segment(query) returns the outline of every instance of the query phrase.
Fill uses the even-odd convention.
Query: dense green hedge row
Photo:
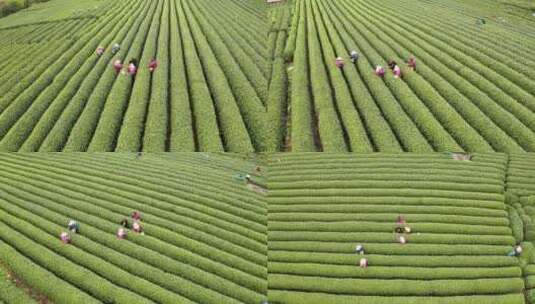
[[[202,257],[209,257],[204,252],[200,256],[197,252],[202,252],[202,248],[196,249],[197,253],[188,250],[188,244],[183,241],[181,245],[177,242],[175,246],[155,240],[131,236],[131,241],[148,249],[140,252],[148,256],[159,257],[160,261],[156,260],[148,262],[160,266],[167,263],[167,259],[162,259],[162,255],[194,266],[198,268],[234,281],[240,282],[246,286],[257,288],[262,285],[261,280],[238,270],[241,268],[254,273],[251,269],[251,263],[248,268],[236,264],[248,264],[240,260],[223,253],[221,258],[217,258],[215,262]],[[53,203],[52,198],[64,202],[64,199],[58,196],[51,196],[46,192],[47,196],[39,201],[40,207],[34,204],[35,211],[38,215],[44,218],[51,217],[51,211],[62,215],[61,219],[66,219],[66,215],[79,218],[84,218],[82,224],[86,224],[90,227],[98,227],[102,232],[106,232],[108,237],[106,243],[106,247],[114,247],[116,243],[113,243],[108,240],[114,240],[114,235],[117,225],[117,221],[121,219],[120,214],[114,214],[112,217],[102,212],[108,211],[104,209],[100,214],[89,213],[91,209],[84,205],[83,208],[77,208],[83,211],[77,211],[74,206],[64,206]],[[13,203],[25,208],[24,201],[10,196]],[[228,262],[234,262],[233,268],[228,268],[222,267]],[[159,236],[153,230],[149,229],[152,236]],[[36,194],[27,193],[27,197],[34,197]],[[260,276],[264,275],[261,270],[257,272]],[[56,222],[59,222],[58,217],[54,216]],[[140,250],[139,246],[136,250]]]
[[[269,51],[266,45],[266,37],[267,33],[266,29],[269,27],[268,20],[265,18],[267,9],[264,3],[255,3],[255,1],[250,1],[246,2],[240,1],[233,1],[215,0],[217,1],[202,0],[207,3],[215,5],[209,7],[216,9],[217,13],[225,17],[225,23],[234,28],[241,36],[246,38],[247,42],[265,59],[269,59]],[[240,14],[243,18],[235,18],[236,14]]]
[[[296,172],[293,174],[285,174],[270,176],[270,183],[274,183],[289,185],[296,183],[311,182],[322,178],[328,181],[335,181],[342,182],[353,179],[359,179],[363,181],[381,183],[393,180],[403,180],[409,183],[418,184],[421,182],[431,182],[436,183],[443,182],[461,186],[472,185],[485,185],[491,187],[500,186],[504,183],[495,179],[483,176],[471,176],[459,175],[460,171],[450,170],[425,170],[425,172],[417,172],[414,170],[410,173],[397,173],[393,170],[389,173],[386,169],[384,173],[379,172],[375,172],[367,174],[348,169],[346,172],[334,170],[330,172],[311,172],[307,174],[301,174],[301,172]]]
[[[307,2],[306,8],[307,20],[307,30],[309,65],[309,75],[311,88],[312,102],[315,115],[315,122],[317,125],[317,132],[321,142],[322,151],[327,152],[341,152],[348,151],[343,132],[344,126],[344,122],[341,116],[343,112],[335,102],[339,98],[334,98],[337,93],[332,91],[328,81],[328,75],[322,60],[322,51],[319,45],[318,32],[315,25],[310,2]]]
[[[312,224],[305,222],[290,223],[280,222],[273,222],[273,228],[270,228],[270,232],[284,231],[290,234],[294,232],[306,231],[323,232],[337,232],[341,233],[348,232],[352,232],[356,233],[361,232],[392,232],[395,226],[393,223],[378,223],[362,220],[358,222],[350,221],[330,223],[316,222]],[[478,225],[446,224],[432,223],[411,223],[411,233],[439,233],[448,234],[471,235],[506,235],[508,236],[512,234],[511,228],[507,227],[498,227]],[[515,238],[517,237],[517,229],[513,225],[513,230]],[[523,238],[518,239],[522,240]]]
[[[112,151],[114,142],[110,140],[109,134],[116,134],[120,126],[120,122],[116,121],[118,113],[123,113],[126,101],[129,96],[133,81],[132,77],[124,75],[116,75],[113,70],[108,67],[110,81],[104,84],[102,84],[111,89],[93,91],[91,96],[87,102],[87,105],[72,128],[64,147],[62,151],[85,151],[99,147],[104,151]],[[132,43],[129,48],[122,48],[125,52],[118,56],[123,57],[123,61],[128,61],[132,58],[140,58],[143,44],[144,45],[147,33],[157,5],[157,1],[151,4],[151,9],[145,15],[137,35],[135,35]]]
[[[440,244],[419,244],[411,243],[406,246],[393,246],[389,243],[381,243],[373,242],[371,243],[366,243],[366,252],[370,254],[387,255],[404,255],[417,256],[421,255],[442,256],[480,256],[503,255],[510,251],[510,246],[506,245],[488,245],[466,244],[451,244],[447,246]],[[342,253],[351,254],[355,252],[355,242],[350,243],[346,242],[332,242],[319,243],[311,241],[295,241],[291,242],[279,241],[270,241],[270,250],[290,251],[305,252],[303,251],[323,253]]]
[[[450,150],[459,150],[461,149],[457,143],[434,117],[418,97],[403,83],[394,78],[392,74],[387,74],[384,78],[385,83],[390,89],[396,99],[400,104],[404,110],[426,138],[435,150],[441,151]],[[386,62],[386,59],[380,57],[378,52],[383,53],[389,48],[383,42],[375,46],[375,49],[366,42],[366,37],[361,36],[355,28],[348,29],[348,34],[352,36],[352,40],[345,39],[346,44],[344,48],[349,49],[359,41],[359,47],[358,52],[362,51],[362,56],[374,63]],[[364,65],[370,72],[374,66],[366,65],[366,61],[359,62],[359,68],[365,69]],[[349,27],[346,22],[345,27]],[[344,29],[340,27],[340,32]]]
[[[330,213],[329,212],[337,213],[335,212],[344,213],[348,212],[357,213],[400,213],[404,214],[411,213],[427,214],[448,215],[461,215],[474,216],[497,217],[507,216],[506,212],[502,210],[497,210],[482,208],[437,206],[421,205],[417,206],[397,205],[391,205],[359,204],[353,204],[350,202],[343,204],[335,204],[327,202],[310,205],[305,203],[297,204],[272,204],[270,199],[270,210],[282,213],[293,212]]]
[[[416,181],[408,181],[402,180],[398,181],[388,180],[375,180],[371,181],[365,180],[360,180],[356,181],[352,180],[328,180],[302,181],[299,178],[295,181],[291,182],[270,182],[270,186],[280,189],[297,189],[301,188],[322,189],[339,189],[342,191],[345,189],[359,189],[363,188],[368,189],[372,188],[375,189],[387,188],[392,189],[401,189],[412,188],[427,189],[471,192],[494,193],[499,193],[504,192],[503,185],[474,184],[442,181],[440,182]]]
[[[334,157],[330,159],[326,157],[311,155],[303,158],[303,154],[294,155],[296,159],[290,158],[285,154],[273,155],[273,159],[281,159],[281,163],[273,162],[273,168],[283,167],[289,170],[298,166],[304,170],[308,168],[327,169],[336,169],[347,168],[346,166],[350,165],[357,170],[368,168],[375,168],[379,170],[387,168],[393,170],[402,168],[407,170],[424,169],[428,170],[437,169],[446,169],[457,170],[462,169],[466,170],[475,169],[477,170],[485,168],[485,172],[480,172],[483,176],[489,173],[499,173],[503,174],[503,170],[506,168],[506,164],[496,163],[492,164],[477,161],[471,162],[459,162],[452,160],[451,155],[441,154],[442,158],[434,159],[419,158],[421,159],[399,157],[404,161],[400,162],[392,159],[395,155],[375,156],[367,154],[371,157],[338,158]],[[291,163],[284,163],[282,160],[290,159]],[[473,171],[472,176],[477,175]],[[314,163],[309,162],[314,159]],[[419,154],[411,154],[415,156]]]
[[[54,45],[57,49],[61,43],[65,43],[63,37],[68,34],[77,31],[82,26],[88,23],[85,21],[79,22],[71,21],[64,24],[61,23],[50,28],[43,26],[43,32],[36,31],[38,34],[30,33],[26,33],[30,40],[33,35],[41,34],[46,42],[42,43],[15,45],[11,51],[4,50],[0,52],[3,56],[0,66],[0,70],[4,70],[8,68],[13,71],[10,73],[6,73],[0,76],[0,91],[4,92],[12,89],[19,81],[32,72],[36,65],[51,54],[43,52],[35,54],[36,50],[51,47],[50,50],[54,50]]]
[[[285,213],[270,214],[270,222],[291,222],[298,215],[303,222],[311,222],[320,221],[325,223],[334,222],[338,222],[355,220],[362,221],[370,221],[384,223],[392,223],[396,221],[398,213],[359,213],[355,214],[333,213],[318,213],[296,212],[287,212]],[[509,220],[505,218],[495,217],[471,216],[467,216],[459,214],[455,215],[439,214],[411,214],[406,216],[407,220],[413,223],[442,223],[455,224],[478,225],[503,226],[509,226]]]
[[[314,141],[314,136],[312,128],[314,120],[313,116],[315,114],[311,105],[310,81],[309,76],[308,60],[309,54],[307,26],[307,15],[305,5],[305,1],[299,1],[300,8],[299,19],[297,29],[295,50],[293,66],[291,67],[291,90],[290,94],[291,102],[291,114],[290,118],[291,124],[291,152],[304,152],[317,151],[318,148]]]
[[[19,30],[12,33],[3,33],[5,37],[15,40],[22,38],[25,41],[4,41],[5,45],[4,49],[0,50],[0,55],[2,59],[0,66],[0,70],[11,70],[11,73],[6,73],[0,76],[0,89],[7,90],[18,83],[14,80],[21,80],[31,72],[33,68],[41,62],[46,56],[42,52],[37,53],[37,50],[42,50],[52,44],[57,44],[56,47],[61,43],[65,43],[65,36],[77,32],[83,26],[88,26],[88,21],[65,21],[42,26],[36,28],[28,27],[30,31],[26,30]],[[44,42],[40,43],[37,38]],[[49,52],[53,52],[53,47]]]
[[[463,256],[452,256],[404,255],[395,256],[387,255],[372,255],[365,255],[369,260],[371,265],[379,266],[434,267],[509,267],[518,266],[518,259],[504,255],[496,256],[479,256],[475,255]],[[341,265],[351,265],[357,267],[358,257],[355,253],[349,253],[345,254],[335,253],[301,252],[286,251],[269,251],[269,262],[278,262],[311,263]]]
[[[266,47],[266,25],[265,18],[258,19],[256,18],[238,18],[238,20],[233,20],[236,12],[229,8],[229,1],[201,1],[196,3],[200,4],[204,4],[216,20],[219,20],[218,26],[223,28],[238,42],[240,47],[247,53],[248,57],[254,59],[254,64],[262,71],[264,78],[269,79],[269,51]],[[230,19],[234,22],[229,22]],[[208,6],[205,4],[211,4]]]
[[[338,278],[389,279],[422,280],[457,279],[478,279],[519,278],[522,274],[521,268],[515,266],[507,267],[464,267],[460,270],[452,267],[434,267],[430,268],[424,267],[386,266],[375,266],[368,269],[362,269],[353,265],[339,265],[308,263],[289,263],[269,262],[269,268],[271,273],[291,275],[299,275],[313,277]]]
[[[389,75],[385,77],[386,83],[397,96],[400,101],[404,101],[406,111],[410,114],[421,129],[431,141],[435,150],[441,151],[448,150],[457,150],[461,149],[453,138],[459,142],[463,148],[473,151],[492,151],[489,145],[474,130],[470,128],[454,109],[428,84],[408,69],[403,67],[404,78],[408,83],[400,82]],[[393,57],[398,62],[403,62],[405,58],[400,58],[392,51],[390,47],[375,36],[364,27],[356,27],[345,19],[341,19],[353,37],[353,41],[358,41],[366,57],[371,59],[375,62],[385,62]],[[447,129],[448,135],[442,135]],[[416,95],[411,96],[411,89]],[[436,121],[434,117],[429,114],[434,114]],[[348,47],[356,42],[352,42]],[[430,110],[425,110],[427,106]]]
[[[488,144],[481,140],[481,137],[472,131],[462,119],[449,123],[445,121],[441,122],[446,126],[450,126],[450,132],[463,140],[463,144],[470,148],[471,150],[482,151],[490,151]],[[382,51],[389,48],[387,46],[381,43],[381,41],[386,41],[390,38],[381,33],[378,32],[378,29],[384,27],[380,23],[378,28],[373,26],[369,27],[370,32],[369,33],[370,40],[376,44],[380,44],[375,49]],[[419,75],[411,75],[414,74],[406,70],[405,77],[409,85],[411,85],[414,90],[420,94],[425,94],[427,93],[414,86],[420,86],[426,84],[422,79],[418,79]],[[402,61],[411,54],[406,52],[400,53],[395,54],[393,53],[386,54],[382,59],[383,63],[389,58],[395,58],[399,61]],[[436,56],[433,58],[423,58],[421,54],[412,49],[412,52],[427,63],[430,61],[435,60]],[[443,84],[448,82],[442,80],[433,84],[434,89],[439,89],[444,86]],[[356,18],[356,11],[351,9],[343,8],[344,12],[352,12],[351,18]],[[436,97],[427,96],[424,100],[435,100],[441,96],[436,95]],[[395,41],[401,45],[406,44],[411,42],[408,40],[401,41]],[[444,72],[448,69],[437,68],[433,71],[440,72]],[[447,98],[448,102],[456,102],[454,98]],[[370,36],[372,32],[376,35],[380,35],[376,37]],[[470,112],[470,109],[466,109],[467,113],[475,113],[474,111]],[[480,124],[482,127],[489,128],[488,125]],[[439,105],[429,102],[430,106],[434,106]],[[451,114],[444,116],[436,116],[439,117],[451,117]],[[368,18],[358,16],[358,18],[352,20],[358,20],[362,18]],[[391,31],[392,29],[385,27],[385,31]],[[396,48],[396,44],[390,44],[392,48]],[[465,102],[462,107],[467,108],[466,104],[471,104]],[[366,27],[361,27],[363,31],[366,31]],[[489,131],[488,134],[495,136],[493,133]],[[398,39],[399,34],[397,34],[394,39]],[[481,120],[473,115],[472,117],[477,118],[476,121]],[[395,55],[400,54],[401,59]],[[465,113],[464,108],[460,113]],[[421,69],[419,64],[419,74]],[[445,78],[449,81],[450,77]],[[474,119],[470,119],[469,123]],[[495,141],[499,143],[499,139]],[[362,20],[370,21],[365,19],[364,19]],[[510,149],[504,150],[509,151]],[[363,24],[367,26],[369,25]]]
[[[290,132],[287,120],[288,114],[288,95],[289,81],[286,63],[283,57],[283,53],[288,37],[288,30],[291,20],[291,10],[289,5],[283,5],[270,10],[272,20],[274,20],[269,33],[270,43],[269,47],[272,55],[272,59],[269,65],[271,73],[269,80],[268,99],[266,104],[267,112],[267,118],[270,129],[270,137],[271,141],[269,145],[271,152],[279,151],[283,146],[283,138]]]
[[[327,189],[284,189],[273,191],[273,197],[309,197],[314,200],[321,199],[321,197],[338,197],[342,198],[346,197],[353,199],[360,197],[366,198],[373,197],[386,197],[399,195],[405,197],[436,198],[440,197],[445,198],[463,200],[472,200],[479,202],[476,204],[484,205],[486,201],[493,201],[495,202],[503,199],[503,194],[497,193],[485,193],[443,190],[436,190],[431,188],[413,189],[402,188],[400,189],[393,188],[385,189],[376,189],[372,188],[364,189],[355,188],[347,189],[335,189],[329,188]]]
[[[176,2],[173,0],[170,10],[170,38],[169,43],[170,49],[169,68],[170,74],[169,83],[170,91],[168,92],[169,106],[167,110],[169,115],[168,128],[169,137],[168,142],[169,151],[176,152],[185,152],[196,151],[196,140],[195,140],[191,101],[186,75],[184,56],[184,51],[182,45],[183,42],[178,24]]]
[[[147,108],[146,118],[144,122],[138,122],[140,130],[138,134],[142,140],[142,145],[130,147],[131,151],[137,151],[141,150],[149,152],[169,151],[167,136],[170,123],[170,118],[172,115],[169,108],[169,92],[168,94],[170,71],[169,72],[170,60],[169,56],[170,50],[168,43],[170,38],[170,26],[171,4],[165,1],[160,22],[161,26],[159,31],[157,45],[157,50],[153,57],[158,59],[158,68],[152,73],[151,80],[151,93],[149,102]]]
[[[447,296],[483,294],[497,294],[520,293],[524,287],[524,283],[521,278],[462,280],[432,280],[428,281],[420,280],[376,280],[354,279],[330,279],[314,277],[308,277],[274,274],[270,278],[270,288],[292,290],[326,292],[346,294],[386,296]],[[288,286],[291,281],[291,287]]]
[[[493,295],[459,296],[452,297],[434,296],[419,296],[421,297],[405,296],[390,297],[384,296],[362,296],[340,295],[333,295],[324,293],[304,292],[298,291],[274,290],[269,292],[270,298],[276,299],[282,303],[309,304],[320,304],[334,302],[338,304],[351,304],[355,303],[378,304],[388,303],[395,304],[418,304],[422,303],[431,304],[524,304],[525,300],[523,295],[518,293],[503,295]]]
[[[332,241],[339,242],[366,242],[393,243],[397,242],[393,232],[386,232],[382,233],[378,232],[334,232],[300,231],[299,232],[273,231],[269,230],[269,237],[270,241],[309,241],[328,242]],[[470,244],[493,245],[515,245],[515,240],[513,236],[503,235],[477,235],[450,233],[452,234],[426,233],[411,235],[406,238],[410,243],[421,244],[429,243],[434,244]]]

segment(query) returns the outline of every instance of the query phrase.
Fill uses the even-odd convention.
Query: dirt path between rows
[[[4,265],[0,260],[0,267],[6,274],[5,280],[6,279],[14,284],[18,288],[24,291],[28,296],[36,301],[41,304],[53,304],[53,302],[48,299],[47,296],[33,289],[28,285],[19,277],[15,273],[8,269],[6,265]]]

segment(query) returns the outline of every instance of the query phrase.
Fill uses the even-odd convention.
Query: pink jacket
[[[62,242],[66,244],[70,242],[70,237],[68,233],[64,232],[63,231],[60,235],[60,238]]]
[[[131,75],[135,75],[137,71],[137,67],[133,64],[129,64],[128,67],[128,73]]]
[[[117,237],[120,239],[124,239],[126,237],[127,233],[125,229],[124,228],[120,228],[117,233]]]
[[[393,70],[395,78],[401,78],[402,75],[400,67],[397,65],[396,65]]]
[[[385,73],[385,71],[383,67],[379,66],[378,65],[375,71],[375,74],[378,76],[383,77]]]

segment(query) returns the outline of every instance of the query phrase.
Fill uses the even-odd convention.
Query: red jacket
[[[155,60],[152,60],[149,65],[149,69],[151,72],[155,70],[157,68],[158,64],[159,63]]]

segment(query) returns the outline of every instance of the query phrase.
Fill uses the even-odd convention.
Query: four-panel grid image
[[[0,0],[0,304],[183,304],[535,304],[535,2],[527,0]]]

